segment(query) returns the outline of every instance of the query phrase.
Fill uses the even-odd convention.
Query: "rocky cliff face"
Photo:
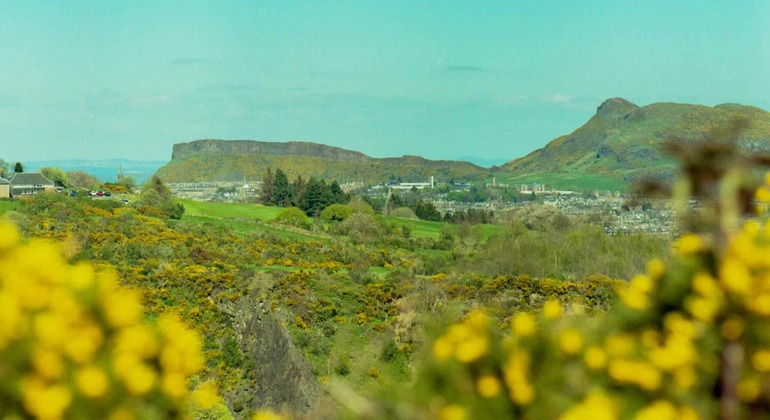
[[[597,109],[596,115],[609,119],[621,119],[632,112],[639,108],[638,106],[622,98],[610,98],[601,104]]]
[[[268,168],[280,168],[292,179],[301,176],[305,178],[314,177],[329,180],[336,180],[341,183],[351,182],[377,183],[400,178],[412,182],[422,181],[427,182],[432,176],[441,183],[450,179],[477,180],[486,178],[489,171],[466,161],[431,160],[416,156],[408,156],[388,158],[373,158],[359,152],[308,142],[295,142],[277,143],[242,140],[235,141],[217,140],[197,140],[187,143],[174,144],[173,158],[155,174],[166,182],[236,181],[260,179]]]
[[[307,142],[265,142],[245,140],[221,140],[207,139],[205,140],[198,140],[186,143],[178,143],[173,146],[172,159],[179,159],[195,155],[289,155],[319,157],[334,161],[359,162],[366,162],[373,159],[362,153],[325,145]]]
[[[296,347],[288,333],[270,310],[270,303],[261,301],[253,297],[243,297],[236,302],[220,308],[231,317],[239,346],[248,364],[254,370],[248,373],[254,378],[253,382],[242,381],[226,396],[229,407],[237,416],[248,411],[268,408],[279,412],[287,411],[297,415],[307,415],[311,412],[326,414],[312,417],[321,418],[332,416],[334,404],[324,392],[312,373],[310,366]]]

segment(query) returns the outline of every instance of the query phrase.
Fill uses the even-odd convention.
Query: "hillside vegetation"
[[[254,180],[261,179],[263,173],[269,168],[282,168],[291,180],[299,176],[305,178],[336,179],[342,182],[363,182],[369,184],[392,180],[427,181],[433,176],[445,182],[451,179],[475,180],[484,178],[489,171],[469,162],[455,161],[434,161],[415,156],[408,156],[389,158],[373,158],[361,153],[324,145],[305,142],[290,142],[286,143],[249,141],[199,140],[188,143],[175,144],[172,160],[158,171],[158,175],[166,182],[184,182]]]
[[[571,231],[553,232],[479,224],[464,233],[461,225],[356,213],[342,221],[308,220],[304,228],[282,222],[281,215],[290,209],[251,204],[180,202],[185,207],[181,220],[165,219],[163,211],[151,211],[141,197],[129,206],[116,201],[48,194],[28,200],[7,202],[0,209],[29,238],[40,237],[65,242],[72,262],[86,260],[115,269],[122,284],[138,291],[144,298],[145,311],[152,318],[169,313],[178,315],[203,336],[204,367],[193,381],[197,384],[212,381],[222,397],[221,406],[238,418],[249,418],[259,407],[301,413],[313,410],[316,417],[337,418],[347,412],[323,394],[320,384],[335,381],[357,393],[373,397],[393,393],[411,381],[417,357],[429,336],[425,331],[427,318],[451,319],[471,306],[483,305],[505,319],[515,311],[540,307],[545,296],[584,301],[591,311],[608,309],[615,281],[593,270],[575,270],[575,255],[562,248],[559,238]],[[609,248],[624,249],[623,254],[607,256],[610,260],[629,258],[629,265],[618,261],[607,266],[625,266],[614,273],[627,275],[643,267],[641,262],[662,249],[659,239],[638,237],[639,242],[619,241],[591,230]],[[529,261],[521,268],[503,263],[511,257],[500,253],[501,246],[517,249],[515,258]],[[541,253],[550,257],[545,270],[535,269]],[[549,273],[550,278],[526,275],[526,270]],[[524,252],[531,240],[544,245]],[[486,260],[495,261],[479,271],[477,265]],[[573,232],[587,231],[585,226],[573,225]]]
[[[745,118],[750,125],[737,139],[738,146],[747,152],[770,151],[770,113],[758,108],[734,104],[724,104],[713,107],[698,105],[671,103],[655,103],[641,108],[621,98],[612,98],[601,104],[591,119],[569,135],[562,136],[524,157],[512,160],[501,167],[503,171],[512,172],[511,182],[531,181],[581,189],[608,186],[623,186],[640,176],[670,177],[675,168],[675,161],[662,155],[660,148],[665,141],[690,142],[703,139],[708,132],[738,118]],[[597,178],[605,178],[604,182],[597,182]]]

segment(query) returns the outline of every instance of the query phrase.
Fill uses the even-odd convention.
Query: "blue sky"
[[[357,150],[378,157],[416,154],[437,160],[468,156],[505,161],[520,157],[586,122],[605,98],[621,96],[641,106],[655,102],[682,102],[712,105],[731,101],[770,109],[770,4],[766,0],[586,1],[207,1],[163,2],[138,0],[121,2],[62,2],[4,1],[0,21],[0,158],[16,161],[64,158],[170,160],[172,144],[203,138],[312,141]]]

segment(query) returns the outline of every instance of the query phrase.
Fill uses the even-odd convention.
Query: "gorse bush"
[[[2,418],[105,418],[109,416],[124,418],[164,418],[180,416],[188,397],[188,379],[203,366],[200,337],[173,316],[162,315],[154,322],[145,321],[138,293],[118,286],[117,276],[111,270],[97,270],[89,263],[67,264],[61,247],[44,240],[21,242],[17,228],[4,221],[0,226],[0,259],[3,269],[0,273],[0,413]]]
[[[725,418],[766,418],[770,411],[770,221],[751,219],[736,227],[751,209],[745,183],[736,181],[753,158],[744,158],[719,138],[682,148],[685,176],[674,188],[679,203],[695,196],[702,208],[683,213],[684,225],[692,231],[675,242],[668,263],[652,258],[643,274],[638,274],[628,283],[617,287],[614,306],[604,314],[587,315],[580,303],[566,304],[548,299],[538,311],[519,311],[507,319],[492,318],[484,308],[472,309],[462,320],[448,328],[431,343],[425,366],[419,374],[413,414],[423,417],[451,418],[672,419]],[[770,199],[770,177],[767,184],[759,189],[756,196],[762,210]],[[768,162],[755,157],[754,162]]]

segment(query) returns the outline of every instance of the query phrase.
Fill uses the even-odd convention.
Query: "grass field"
[[[605,176],[597,174],[575,173],[558,173],[536,172],[524,175],[502,174],[498,175],[499,182],[510,184],[531,184],[533,183],[544,184],[549,187],[565,190],[584,191],[596,190],[605,191],[626,191],[629,184],[619,177],[615,176]]]
[[[267,231],[284,238],[304,240],[315,240],[323,238],[310,233],[296,232],[279,227],[256,222],[271,222],[284,208],[255,204],[201,202],[190,200],[179,200],[185,207],[184,220],[193,223],[208,223],[235,231],[239,233],[247,233],[257,230]],[[439,239],[443,228],[447,223],[440,222],[390,217],[380,217],[383,222],[400,226],[409,226],[413,237]],[[482,225],[485,240],[500,232],[502,228],[497,225]],[[456,232],[458,226],[450,225]]]
[[[179,201],[185,206],[185,215],[191,216],[228,218],[235,219],[257,219],[263,221],[272,221],[283,209],[279,207],[271,207],[258,204],[228,203],[203,202],[184,199]]]
[[[440,238],[442,228],[448,223],[442,222],[410,219],[391,217],[382,217],[382,220],[389,223],[408,226],[412,231],[412,236],[418,238],[429,238],[436,239]],[[487,239],[502,231],[502,227],[498,225],[488,224],[484,224],[482,227],[484,234],[484,238]],[[452,229],[456,232],[459,227],[456,225],[450,225]]]
[[[310,233],[298,232],[263,223],[274,220],[276,215],[284,209],[277,207],[272,207],[256,204],[200,202],[191,200],[179,200],[186,207],[182,223],[206,224],[230,230],[239,234],[246,234],[259,231],[272,233],[281,238],[296,240],[316,240],[323,239],[323,236]]]

